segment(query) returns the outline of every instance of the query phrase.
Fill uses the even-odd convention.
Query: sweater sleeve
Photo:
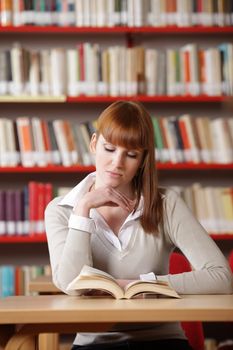
[[[69,225],[69,221],[71,212],[70,208],[57,205],[62,198],[58,197],[49,203],[45,211],[45,224],[52,274],[54,284],[61,290],[67,294],[66,288],[70,281],[78,275],[83,265],[86,264],[92,266],[92,261],[91,246],[90,242],[91,238],[91,233],[85,229],[83,222],[78,229],[78,225]],[[69,292],[69,294],[77,294],[74,292]],[[91,225],[87,226],[88,229]]]
[[[171,190],[165,197],[164,201],[165,213],[165,230],[169,236],[175,247],[179,248],[189,261],[192,267],[192,271],[179,274],[171,274],[164,276],[158,276],[158,278],[167,280],[179,294],[227,294],[233,293],[233,279],[231,271],[226,259],[216,244],[210,236],[196,219],[191,211],[179,195],[175,191]]]

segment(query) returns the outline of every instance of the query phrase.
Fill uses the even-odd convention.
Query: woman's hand
[[[135,204],[135,200],[130,200],[127,196],[115,189],[109,186],[105,186],[107,187],[102,187],[98,188],[86,193],[81,200],[77,204],[74,209],[74,213],[77,215],[89,217],[89,212],[91,208],[98,208],[104,206],[112,206],[110,207],[118,206],[127,211],[130,212],[134,209]]]

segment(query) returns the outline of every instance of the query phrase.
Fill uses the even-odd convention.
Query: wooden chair
[[[194,350],[204,350],[204,335],[202,322],[181,322],[181,325],[190,344]],[[175,274],[180,273],[191,271],[191,267],[188,261],[185,257],[185,256],[180,253],[177,253],[173,252],[170,257],[169,273],[171,274]]]

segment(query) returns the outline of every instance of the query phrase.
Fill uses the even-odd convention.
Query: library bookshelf
[[[172,25],[161,27],[142,26],[138,27],[117,26],[113,27],[96,27],[52,26],[48,25],[42,26],[33,25],[15,26],[0,26],[0,36],[2,40],[0,47],[10,47],[14,41],[27,45],[30,44],[34,45],[38,40],[38,46],[43,48],[43,45],[51,46],[53,41],[60,46],[73,46],[80,38],[85,41],[93,36],[101,43],[109,43],[109,38],[118,41],[124,40],[129,46],[137,42],[138,38],[142,41],[154,41],[156,46],[158,39],[168,46],[177,42],[183,44],[197,41],[201,38],[208,44],[212,45],[215,40],[219,43],[226,40],[232,42],[233,26],[191,26],[179,27]],[[137,100],[146,105],[152,113],[176,114],[191,110],[196,110],[196,115],[205,113],[208,109],[209,116],[224,115],[224,105],[229,101],[229,96],[219,95],[210,95],[202,94],[195,96],[188,94],[184,95],[168,96],[164,94],[149,96],[145,94],[125,96],[111,96],[107,95],[99,96],[87,96],[83,95],[73,96],[65,93],[58,96],[35,96],[21,95],[17,96],[7,95],[0,96],[0,102],[2,111],[0,117],[16,118],[19,114],[35,115],[34,108],[42,119],[48,111],[50,119],[63,116],[62,113],[66,113],[71,119],[76,117],[75,111],[80,109],[80,114],[85,114],[87,109],[89,119],[94,115],[96,109],[101,110],[105,106],[117,100]],[[73,177],[76,173],[80,179],[95,169],[94,166],[85,166],[81,165],[65,167],[61,165],[57,166],[33,167],[25,167],[21,166],[0,168],[0,177],[7,186],[11,186],[10,177],[18,179],[20,186],[25,185],[25,181],[32,180],[39,181],[42,177],[44,182],[48,178],[54,181],[65,179],[66,183],[75,184]],[[188,174],[192,173],[191,181],[195,179],[209,178],[211,184],[215,185],[216,178],[218,184],[224,184],[227,178],[227,185],[232,186],[233,163],[224,164],[212,163],[208,164],[204,163],[180,163],[176,164],[168,162],[156,164],[161,174],[166,173],[166,177],[170,177],[170,183],[175,185],[179,178],[181,183],[185,177],[187,183]],[[46,234],[35,234],[28,236],[0,236],[0,252],[4,251],[3,257],[9,255],[20,256],[20,249],[16,247],[29,246],[32,242],[33,246],[46,245]],[[233,246],[233,234],[215,234],[210,234],[217,243],[220,243],[226,255]],[[47,250],[41,260],[44,264],[48,263]],[[0,258],[0,264],[5,263]],[[33,263],[33,256],[30,261]],[[176,175],[173,180],[174,172]]]
[[[9,236],[11,237],[5,236],[0,237],[0,243],[2,244],[7,243],[5,244],[14,243],[47,243],[46,235],[44,234],[39,234],[41,235],[33,234],[35,235],[25,236]],[[214,234],[210,233],[211,237],[216,241],[222,240],[226,241],[233,240],[233,233],[231,234],[223,234],[225,233],[219,234]]]
[[[233,30],[232,26],[215,27],[213,26],[186,26],[180,27],[172,25],[161,27],[144,26],[140,27],[115,26],[113,27],[102,27],[88,26],[84,27],[68,26],[38,26],[34,25],[14,26],[0,26],[0,33],[8,34],[12,34],[21,33],[30,35],[35,33],[42,34],[70,34],[68,35],[77,34],[88,34],[90,33],[95,34],[95,33],[107,35],[123,33],[121,34],[136,34],[140,33],[153,34],[165,34],[170,35],[177,34],[181,35],[204,34],[211,35],[232,34]]]
[[[23,236],[0,236],[0,242],[1,244],[8,243],[6,244],[13,243],[47,243],[46,235],[44,234],[33,234],[35,235]]]
[[[136,100],[141,102],[150,103],[186,103],[197,102],[215,103],[227,101],[227,98],[222,96],[209,96],[205,95],[193,96],[153,96],[140,95],[136,96],[118,96],[120,97],[106,96],[91,97],[83,96],[73,97],[67,96],[67,103],[84,103],[89,102],[110,103],[115,101],[119,99],[126,100]]]
[[[9,173],[25,173],[23,174],[32,173],[65,173],[82,172],[87,173],[95,171],[95,166],[90,166],[78,165],[76,166],[70,166],[68,167],[62,166],[30,167],[17,166],[15,167],[0,167],[0,174]],[[157,163],[157,169],[160,170],[181,170],[179,171],[188,170],[226,170],[233,171],[233,163],[228,164],[210,163],[212,164],[202,163],[197,164],[193,163],[173,163],[169,162],[167,163]]]
[[[73,103],[111,103],[116,101],[120,99],[123,100],[135,100],[144,103],[207,103],[220,103],[225,102],[227,103],[230,99],[224,96],[211,96],[205,95],[193,96],[189,95],[183,96],[149,96],[145,95],[123,96],[79,96],[75,97],[69,96],[60,96],[56,97],[52,96],[27,96],[0,96],[0,103],[49,103],[54,104],[59,103],[67,103],[65,104]]]

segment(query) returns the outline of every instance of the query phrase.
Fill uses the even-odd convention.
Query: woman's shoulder
[[[64,206],[59,205],[59,204],[63,198],[63,196],[58,196],[54,198],[48,203],[48,204],[45,210],[45,212],[49,213],[52,212],[56,211],[60,211],[64,210]]]
[[[160,190],[160,192],[162,200],[162,204],[164,212],[168,214],[168,213],[171,214],[173,213],[175,208],[180,208],[182,209],[187,206],[186,205],[182,197],[181,193],[181,189],[177,187],[161,187]]]
[[[51,207],[58,205],[61,200],[62,200],[63,196],[56,196],[58,197],[54,197],[48,204],[48,207],[52,206]]]
[[[159,187],[159,190],[161,197],[164,201],[173,202],[180,198],[181,198],[181,189],[177,187]]]

